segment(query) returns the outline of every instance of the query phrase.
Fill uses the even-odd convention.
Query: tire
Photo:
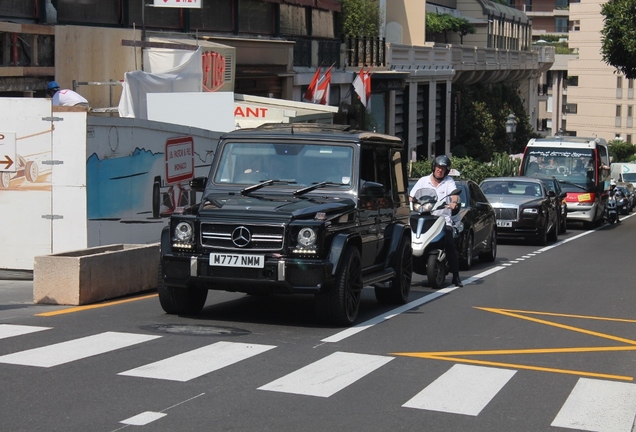
[[[337,271],[336,278],[334,285],[324,292],[315,296],[316,313],[319,318],[326,323],[338,326],[348,326],[352,325],[356,318],[359,310],[362,286],[361,265],[360,253],[357,248],[350,246],[345,250],[342,262]]]
[[[9,188],[11,179],[11,173],[6,171],[0,174],[0,187],[3,188]]]
[[[163,282],[163,276],[160,263],[160,269],[157,289],[161,306],[164,311],[169,314],[184,315],[196,315],[201,311],[206,302],[208,290],[204,288],[196,287],[175,287],[168,285]]]
[[[490,247],[488,252],[484,252],[479,254],[480,261],[487,262],[494,262],[496,258],[497,252],[497,236],[496,229],[493,229],[490,240]]]
[[[564,216],[560,219],[561,227],[560,232],[561,234],[565,234],[567,231],[567,218],[568,217]]]
[[[26,163],[25,170],[25,177],[29,182],[33,182],[37,181],[38,176],[39,172],[37,164],[33,161],[29,161]]]
[[[473,262],[473,258],[472,254],[474,243],[473,233],[469,232],[466,239],[465,244],[466,245],[465,249],[461,255],[463,255],[460,260],[460,270],[470,270]]]
[[[446,276],[446,272],[445,263],[439,262],[436,255],[429,255],[427,263],[427,274],[428,284],[434,289],[440,289],[444,283]]]
[[[413,266],[412,248],[409,241],[404,237],[396,258],[395,269],[396,273],[395,277],[391,280],[391,284],[390,288],[375,288],[375,295],[378,302],[384,304],[404,304],[408,302],[412,278]]]
[[[546,226],[540,229],[538,234],[536,238],[535,239],[535,245],[540,246],[545,246],[547,243],[547,224],[546,222]]]

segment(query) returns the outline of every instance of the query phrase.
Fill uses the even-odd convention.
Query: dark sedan
[[[497,229],[499,236],[520,237],[533,240],[537,245],[545,245],[548,240],[557,241],[559,232],[557,208],[555,202],[556,194],[548,189],[541,180],[531,177],[498,177],[485,179],[480,186],[482,190],[495,210],[497,221]]]
[[[457,187],[461,189],[461,209],[453,219],[460,230],[459,238],[457,243],[460,256],[460,266],[462,270],[468,270],[472,265],[474,257],[479,257],[480,261],[491,262],[495,261],[497,250],[497,230],[495,212],[477,184],[470,180],[456,180]]]
[[[567,230],[567,203],[565,200],[567,193],[562,189],[560,181],[553,176],[548,177],[536,176],[535,177],[541,180],[545,183],[548,190],[554,192],[556,196],[554,198],[555,205],[557,209],[558,220],[559,234],[564,234]]]

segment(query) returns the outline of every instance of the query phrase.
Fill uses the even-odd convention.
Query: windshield
[[[542,190],[539,184],[525,181],[507,181],[492,180],[488,181],[484,181],[480,186],[484,194],[488,196],[493,195],[507,195],[533,197],[542,197],[543,195]]]
[[[623,173],[622,175],[623,181],[630,182],[636,182],[636,173]]]
[[[420,202],[422,203],[427,202],[436,202],[437,200],[437,194],[435,190],[430,188],[420,188],[415,192],[413,196]]]
[[[296,189],[303,186],[309,186],[323,182],[327,182],[324,187],[350,188],[352,183],[353,151],[352,147],[326,145],[322,144],[283,144],[261,143],[230,143],[224,144],[213,179],[215,184],[255,185],[266,180],[278,180],[267,185],[272,187],[291,185]]]
[[[528,148],[525,154],[522,164],[522,175],[533,176],[537,175],[542,176],[553,176],[558,180],[562,182],[570,182],[585,188],[593,186],[596,182],[596,170],[595,157],[593,149],[578,149],[558,148],[539,147],[535,148]]]

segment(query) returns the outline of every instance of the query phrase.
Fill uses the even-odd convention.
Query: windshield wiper
[[[297,190],[293,192],[293,195],[297,196],[298,195],[302,195],[311,191],[327,186],[339,186],[348,185],[344,183],[331,182],[327,181],[324,181],[322,182],[315,183],[310,186],[303,188]]]
[[[588,190],[585,187],[575,183],[567,181],[561,180],[559,180],[560,183],[565,184],[571,185],[581,189],[584,190]]]
[[[261,182],[257,184],[241,189],[240,192],[243,195],[245,195],[269,185],[276,184],[295,184],[297,181],[289,180],[268,179]]]

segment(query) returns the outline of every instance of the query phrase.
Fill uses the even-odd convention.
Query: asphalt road
[[[558,242],[542,248],[515,241],[500,242],[496,263],[476,263],[470,272],[462,272],[465,287],[430,290],[416,277],[409,305],[397,309],[376,304],[372,289],[365,290],[358,324],[350,329],[324,327],[314,319],[312,299],[297,296],[262,297],[211,291],[204,313],[194,318],[165,315],[154,293],[89,309],[31,304],[31,280],[0,280],[0,429],[10,431],[112,431],[128,429],[138,431],[415,431],[551,431],[570,430],[631,432],[636,412],[636,369],[636,289],[633,279],[636,218],[628,217],[621,224],[588,232],[572,225]]]

